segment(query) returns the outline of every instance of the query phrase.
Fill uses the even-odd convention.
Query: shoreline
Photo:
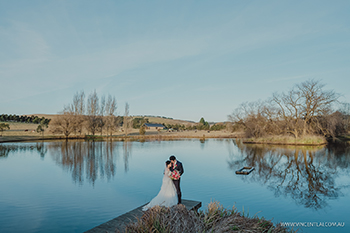
[[[251,141],[243,141],[244,144],[259,144],[276,145],[287,145],[291,146],[289,145],[302,146],[316,146],[327,145],[328,143],[329,142],[317,143],[291,143],[275,142],[267,142]]]
[[[221,139],[240,138],[236,135],[227,135],[199,136],[170,135],[133,135],[129,136],[121,135],[115,135],[111,137],[107,136],[103,136],[95,135],[96,136],[89,135],[84,136],[71,136],[67,137],[61,136],[46,136],[42,137],[38,136],[10,136],[0,137],[0,143],[17,142],[41,141],[58,140],[97,140],[110,141],[108,140],[115,141],[131,141],[154,140],[172,140],[193,139],[198,139],[202,140],[211,139]]]
[[[152,132],[150,134],[142,135],[138,135],[132,132],[129,136],[121,135],[112,135],[114,136],[98,135],[93,136],[91,135],[81,135],[83,136],[76,135],[67,137],[63,136],[56,136],[52,135],[44,136],[28,136],[24,135],[10,136],[4,136],[0,137],[0,143],[19,142],[43,141],[56,140],[85,140],[108,141],[154,141],[152,140],[159,141],[179,140],[192,139],[197,139],[201,140],[212,139],[241,139],[243,144],[259,144],[287,146],[318,146],[327,145],[329,142],[325,140],[319,143],[305,143],[297,142],[275,141],[268,141],[248,140],[242,137],[242,133],[231,133],[223,132],[207,133],[200,132],[195,134],[190,132],[164,133]],[[346,142],[350,141],[350,136],[345,136],[343,137],[339,137],[335,140],[342,142]]]

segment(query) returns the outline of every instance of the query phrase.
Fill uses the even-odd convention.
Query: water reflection
[[[52,153],[52,157],[56,163],[72,173],[72,177],[73,181],[83,185],[84,178],[93,185],[98,178],[102,179],[106,178],[108,181],[115,176],[117,167],[117,160],[119,156],[118,148],[119,144],[111,141],[98,142],[92,141],[66,141],[62,142],[55,142],[50,144],[49,148]],[[130,143],[124,143],[123,149],[124,151],[124,169],[126,173],[128,170],[128,159],[131,154]]]
[[[40,154],[41,158],[44,158],[47,152],[47,148],[44,142],[42,140],[41,142],[37,142],[36,144],[25,144],[23,143],[19,144],[5,145],[1,145],[0,143],[0,159],[3,158],[7,158],[10,153],[12,152],[16,152],[21,151],[19,152],[32,151],[36,151]]]
[[[24,143],[0,145],[0,158],[7,158],[11,152],[15,152],[36,151],[43,159],[49,150],[54,161],[65,170],[69,171],[72,175],[72,178],[75,183],[83,184],[85,180],[94,185],[96,180],[99,178],[104,179],[105,177],[108,181],[115,176],[117,167],[117,160],[119,157],[119,146],[123,151],[124,172],[128,172],[129,168],[129,160],[132,154],[132,142],[125,141],[121,143],[110,141],[97,142],[93,141],[80,141],[78,140],[74,141],[52,141],[48,143],[41,142],[25,144]]]
[[[129,169],[129,157],[131,156],[132,144],[132,143],[128,141],[124,141],[123,146],[123,154],[124,166],[124,170],[126,173]]]
[[[249,181],[261,183],[265,185],[270,189],[274,191],[275,196],[290,196],[298,204],[303,205],[308,208],[319,209],[327,206],[327,201],[331,199],[335,199],[342,195],[341,189],[345,187],[335,185],[335,178],[338,177],[340,172],[350,173],[347,169],[349,167],[350,159],[349,153],[350,147],[347,145],[331,145],[327,147],[287,147],[259,145],[244,145],[241,141],[232,140],[229,149],[229,159],[228,163],[229,167],[233,172],[244,166],[254,166],[256,170],[247,176],[242,176],[242,179]],[[240,153],[238,154],[233,151],[236,146]]]
[[[350,144],[332,144],[326,147],[289,147],[254,145],[244,145],[240,140],[228,140],[229,156],[228,164],[233,173],[243,166],[253,166],[257,169],[247,176],[238,177],[248,182],[255,182],[260,183],[272,190],[275,195],[291,197],[295,202],[308,208],[319,209],[326,207],[329,199],[336,199],[342,195],[342,190],[346,187],[335,183],[338,176],[349,175],[350,159]],[[118,164],[120,171],[127,173],[129,169],[129,161],[132,155],[133,142],[91,141],[80,141],[59,141],[27,143],[0,144],[0,159],[7,158],[11,152],[36,151],[43,160],[48,153],[55,163],[71,174],[73,181],[81,185],[85,182],[94,185],[97,179],[105,179],[109,181],[116,176]],[[201,151],[209,144],[205,142],[200,142]]]

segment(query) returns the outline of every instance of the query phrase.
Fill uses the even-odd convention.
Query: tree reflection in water
[[[128,141],[124,141],[123,146],[123,154],[124,166],[124,170],[126,174],[129,168],[129,158],[131,155],[132,143]]]
[[[116,161],[118,158],[118,148],[119,142],[105,141],[100,142],[90,141],[84,141],[74,140],[72,141],[56,141],[45,143],[43,141],[35,143],[29,143],[0,144],[0,158],[7,158],[11,152],[17,152],[36,151],[41,157],[43,160],[49,149],[54,161],[65,170],[71,172],[73,181],[80,184],[83,184],[85,178],[90,183],[94,184],[97,178],[110,180],[116,173]],[[132,146],[132,142],[127,142],[123,142],[123,148],[124,171],[127,172],[129,168],[129,157],[131,156]]]
[[[119,158],[118,147],[119,143],[111,141],[96,142],[94,141],[66,141],[64,142],[54,142],[49,145],[49,148],[52,153],[53,158],[56,163],[72,173],[72,178],[74,182],[78,182],[79,184],[83,184],[85,176],[89,183],[94,184],[98,178],[103,179],[105,178],[109,180],[116,175],[117,164],[116,160]],[[124,169],[126,173],[128,170],[128,160],[131,155],[131,146],[130,142],[124,142],[123,144],[124,158]]]
[[[10,152],[16,152],[20,151],[22,152],[31,151],[37,151],[40,155],[42,159],[44,158],[47,152],[47,148],[44,142],[42,141],[40,142],[36,142],[34,146],[34,144],[16,143],[8,145],[4,144],[0,144],[0,159],[3,158],[7,158]]]
[[[344,186],[335,186],[335,178],[338,177],[340,172],[349,173],[350,155],[350,146],[347,144],[330,145],[326,147],[283,146],[274,146],[260,145],[244,144],[239,140],[231,140],[229,147],[229,167],[233,172],[244,166],[252,166],[256,168],[250,175],[240,177],[245,180],[262,183],[272,190],[276,196],[289,196],[299,204],[303,205],[307,208],[320,209],[327,206],[327,200],[331,199],[335,199],[342,195],[341,190]],[[238,147],[239,154],[234,152],[234,147]]]

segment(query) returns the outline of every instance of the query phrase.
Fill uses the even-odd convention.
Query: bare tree
[[[346,132],[347,134],[350,130],[350,103],[341,103],[341,109],[339,111],[343,114],[344,120],[344,126],[346,130]]]
[[[104,94],[101,98],[100,110],[99,119],[99,130],[101,134],[101,137],[103,133],[103,129],[105,124],[104,114],[105,112],[105,108],[106,102]]]
[[[324,85],[319,82],[321,81],[309,80],[296,85],[288,92],[279,94],[275,93],[272,98],[272,102],[274,102],[279,110],[278,113],[278,117],[284,121],[284,133],[291,134],[296,138],[310,134],[317,134],[326,135],[330,134],[330,128],[332,132],[336,132],[334,126],[330,126],[336,124],[335,116],[329,117],[332,112],[332,104],[337,101],[339,95],[332,90],[328,91],[323,90]]]
[[[232,123],[232,127],[237,130],[238,129],[244,129],[246,137],[262,137],[269,134],[273,134],[280,129],[277,126],[278,120],[277,122],[276,116],[275,109],[269,105],[267,101],[258,101],[254,102],[246,102],[241,104],[233,113],[234,114],[229,115],[229,119]]]
[[[125,104],[125,110],[123,122],[123,127],[125,132],[125,136],[128,136],[128,131],[130,126],[129,111],[129,105],[127,101]]]
[[[301,99],[301,93],[298,91],[293,89],[285,93],[280,94],[274,93],[271,102],[275,104],[277,109],[277,118],[283,122],[283,134],[292,134],[297,139],[301,133],[303,126],[302,122],[303,120],[303,115]]]
[[[332,90],[328,91],[323,90],[324,84],[319,83],[321,81],[309,80],[295,86],[301,92],[302,109],[304,120],[303,135],[307,134],[308,126],[314,122],[317,123],[318,117],[327,115],[331,113],[332,108],[332,104],[338,100],[339,95]]]
[[[328,115],[327,115],[317,122],[318,123],[320,124],[322,130],[321,131],[326,137],[330,137],[335,141],[336,136],[341,135],[347,133],[347,128],[345,116],[341,113],[341,112],[337,111],[333,113]]]
[[[76,128],[76,124],[74,116],[74,111],[69,107],[65,107],[63,111],[59,114],[62,114],[58,117],[53,119],[50,123],[51,129],[50,131],[55,134],[62,134],[66,136],[67,137],[74,132]]]
[[[61,114],[58,118],[53,120],[50,124],[51,128],[51,132],[55,134],[64,134],[67,138],[70,134],[74,133],[77,134],[77,132],[82,133],[84,122],[85,121],[84,114],[85,106],[84,102],[85,96],[84,91],[81,91],[76,93],[73,98],[73,103],[68,105],[64,107],[63,111],[59,114]],[[41,128],[37,128],[41,131],[42,131],[43,127],[39,127]]]
[[[92,135],[95,135],[99,127],[99,115],[100,111],[99,106],[99,99],[95,90],[94,92],[89,95],[87,102],[87,127],[88,131],[92,133]]]
[[[321,81],[309,80],[296,85],[288,92],[279,94],[275,92],[270,100],[266,101],[260,101],[245,103],[241,104],[229,117],[229,120],[235,125],[243,126],[247,137],[262,137],[268,135],[292,135],[296,138],[310,134],[318,134],[333,137],[343,131],[340,114],[333,114],[332,105],[338,100],[339,95],[332,90],[328,91],[323,90],[324,85],[319,82]]]
[[[117,108],[117,103],[115,97],[113,97],[110,95],[109,95],[106,102],[105,107],[105,111],[106,119],[105,124],[107,131],[107,136],[109,133],[111,137],[113,132],[117,127],[116,120],[116,119],[115,115],[114,115]]]
[[[85,98],[85,94],[83,90],[80,92],[76,92],[74,96],[73,97],[73,109],[75,114],[84,114],[85,107],[84,100]]]
[[[85,95],[84,91],[82,91],[76,93],[73,98],[73,103],[71,107],[74,113],[75,122],[76,124],[75,131],[77,134],[77,131],[80,135],[82,134],[85,118],[84,114],[85,112]]]

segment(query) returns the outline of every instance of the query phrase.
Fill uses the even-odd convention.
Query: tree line
[[[159,118],[168,119],[172,119],[174,118],[162,116],[148,115],[143,115],[143,117],[150,117]]]
[[[319,135],[332,138],[348,132],[350,129],[350,105],[347,103],[339,103],[340,94],[332,90],[325,90],[324,86],[320,81],[314,80],[309,80],[293,86],[289,91],[280,93],[275,93],[268,99],[264,101],[244,102],[228,116],[235,130],[244,130],[246,137],[253,137],[257,138],[275,135],[292,136],[296,138],[303,137],[310,135]],[[342,106],[336,109],[338,105]]]
[[[202,117],[198,123],[194,124],[186,124],[188,125],[180,124],[164,124],[164,125],[167,129],[180,130],[202,130],[219,131],[227,128],[225,123],[217,123],[210,126],[210,124]]]
[[[55,134],[62,134],[67,137],[73,134],[82,135],[84,131],[93,136],[97,134],[112,136],[112,133],[120,129],[127,136],[131,128],[138,129],[142,129],[142,127],[145,123],[150,123],[148,118],[144,117],[132,117],[129,113],[129,104],[125,103],[124,116],[116,116],[117,104],[115,97],[110,95],[99,97],[95,91],[89,94],[87,98],[85,98],[85,91],[81,91],[74,94],[72,103],[71,103],[64,107],[57,117],[53,119],[50,125],[50,131]],[[202,117],[196,125],[172,124],[163,124],[165,128],[177,130],[220,130],[226,128],[225,124],[216,124],[211,126]]]
[[[33,116],[35,115],[29,116],[24,115],[22,116],[13,114],[7,115],[8,114],[3,114],[1,115],[0,116],[0,121],[3,122],[14,122],[31,123],[38,124],[42,123],[48,125],[50,122],[52,120],[44,117]]]
[[[166,128],[164,129],[181,130],[206,130],[217,131],[222,130],[226,128],[226,124],[222,123],[213,124],[212,126],[202,117],[198,123],[184,125],[186,124],[169,124],[165,123],[161,124]],[[150,123],[148,118],[144,117],[136,117],[132,119],[132,127],[135,129],[139,129],[146,123]],[[169,119],[171,118],[166,118]]]
[[[114,115],[117,109],[117,103],[115,97],[110,95],[99,97],[95,91],[89,94],[86,100],[84,91],[75,93],[72,103],[64,107],[59,116],[52,121],[51,125],[51,132],[55,134],[63,134],[67,137],[72,134],[81,135],[85,129],[90,134],[94,135],[98,133],[102,135],[104,131],[108,135],[112,135],[113,132],[123,125],[127,125],[130,120],[128,115],[123,117]],[[128,106],[127,102],[125,106]]]

